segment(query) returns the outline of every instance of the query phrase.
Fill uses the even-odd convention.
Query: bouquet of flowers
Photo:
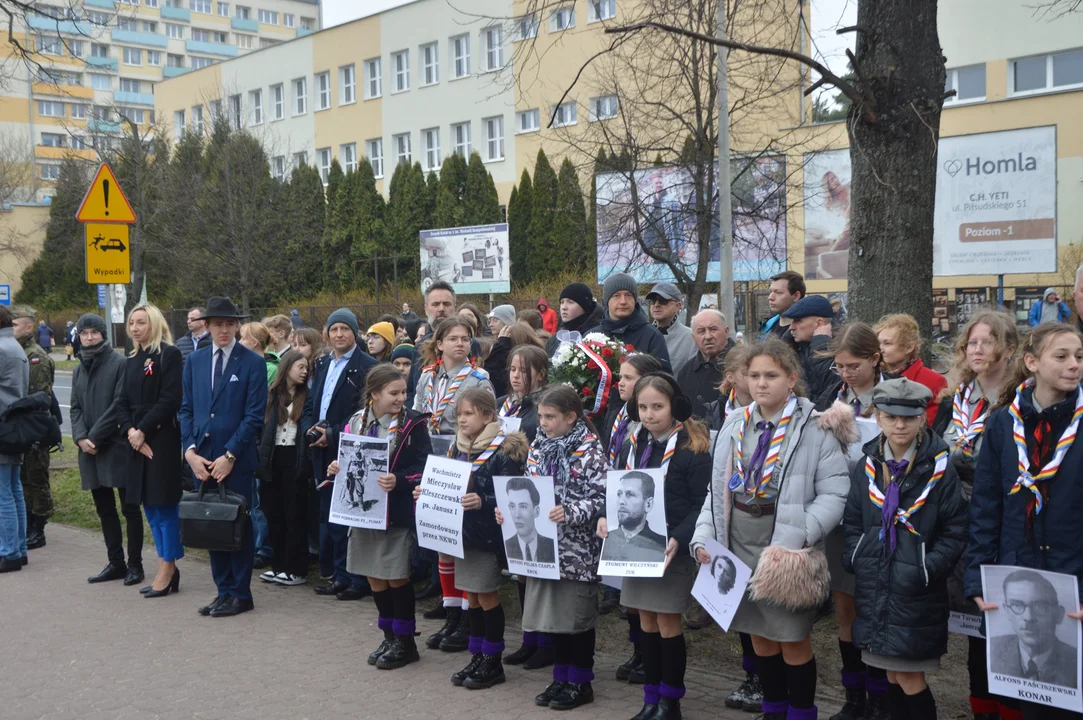
[[[615,389],[619,376],[619,364],[634,350],[632,346],[623,344],[601,333],[591,333],[579,338],[578,333],[559,333],[561,344],[551,361],[549,379],[551,383],[562,383],[570,386],[580,395],[587,416],[591,418],[600,417],[605,414],[611,394]]]

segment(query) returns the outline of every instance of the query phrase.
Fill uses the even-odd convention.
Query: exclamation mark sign
[[[106,210],[104,215],[109,216],[109,195],[110,183],[107,179],[102,181],[103,185],[104,201]]]

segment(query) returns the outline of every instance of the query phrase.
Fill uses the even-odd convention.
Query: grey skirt
[[[843,568],[842,559],[845,552],[845,539],[844,532],[841,527],[837,527],[829,533],[825,539],[824,544],[830,575],[831,590],[851,595],[855,595],[856,579],[854,575]]]
[[[798,613],[763,602],[757,602],[750,599],[747,590],[736,612],[730,628],[731,632],[743,632],[777,642],[798,642],[809,635],[815,622],[816,609]],[[774,516],[766,515],[757,518],[734,508],[731,515],[729,534],[731,551],[755,572],[763,549],[770,545],[774,523]]]
[[[582,582],[570,580],[550,580],[527,577],[522,626],[524,631],[563,634],[571,634],[588,631],[595,626],[598,616],[598,584],[591,582]]]
[[[498,590],[502,581],[500,557],[494,553],[480,550],[464,548],[465,559],[455,558],[455,585],[457,589],[468,592],[477,593],[490,593]]]
[[[867,665],[888,671],[905,672],[934,672],[940,669],[941,661],[940,657],[916,660],[885,656],[873,653],[867,650],[862,650],[862,661]]]
[[[385,531],[365,528],[349,528],[347,558],[347,569],[349,573],[385,580],[395,580],[409,578],[411,573],[411,560],[416,541],[414,528],[392,527]]]
[[[690,556],[681,556],[673,559],[662,578],[647,578],[631,577],[623,579],[621,593],[621,604],[626,607],[655,613],[678,614],[687,611],[691,606],[691,591],[694,584],[699,564]]]

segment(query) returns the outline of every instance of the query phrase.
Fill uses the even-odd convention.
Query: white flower
[[[612,342],[612,339],[604,333],[593,332],[586,335],[582,340],[589,342],[595,342],[608,343]]]

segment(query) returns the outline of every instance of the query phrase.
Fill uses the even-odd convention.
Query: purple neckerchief
[[[772,423],[765,421],[758,421],[755,429],[762,431],[757,444],[750,459],[746,473],[746,490],[751,493],[758,488],[762,475],[763,466],[767,456],[774,429]]]
[[[651,457],[654,443],[648,432],[647,437],[648,441],[644,450],[640,455],[637,467],[640,468],[645,468]]]
[[[881,514],[886,543],[886,553],[889,557],[896,549],[896,514],[899,506],[900,494],[899,483],[894,480],[903,478],[909,465],[909,461],[905,460],[887,460],[886,462],[890,475],[884,491],[884,502]]]
[[[378,430],[379,422],[377,418],[370,426],[367,432],[367,437],[374,438],[378,438]]]
[[[612,436],[607,450],[610,454],[614,454],[613,451],[614,448],[619,452],[627,435],[627,432],[630,422],[627,418],[620,423]]]

